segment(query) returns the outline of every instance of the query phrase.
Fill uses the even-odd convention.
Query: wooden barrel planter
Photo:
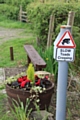
[[[27,91],[19,89],[15,89],[11,87],[8,85],[6,85],[6,92],[8,96],[8,100],[11,107],[12,107],[12,100],[15,99],[18,103],[20,98],[20,101],[22,101],[25,107],[26,103],[26,99],[30,97],[31,94],[30,91]],[[48,89],[47,88],[45,92],[39,93],[40,105],[39,103],[40,107],[40,110],[45,110],[43,109],[48,108],[51,100],[52,95],[54,91],[54,83],[51,82],[51,85]],[[32,102],[30,105],[31,109],[33,106]]]

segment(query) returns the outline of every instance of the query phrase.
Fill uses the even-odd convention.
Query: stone
[[[48,112],[45,110],[41,110],[39,111],[34,111],[31,113],[30,120],[35,120],[33,119],[38,120],[43,120],[41,119],[45,118],[45,120],[53,120],[53,114]]]

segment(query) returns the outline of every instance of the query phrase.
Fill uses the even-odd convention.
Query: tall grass
[[[28,108],[30,104],[30,100],[28,99],[26,100],[26,106],[24,107],[23,102],[22,102],[19,100],[19,103],[16,100],[13,100],[13,108],[11,108],[11,111],[15,119],[16,118],[17,120],[29,120],[29,117],[32,110],[32,108],[28,110]],[[19,104],[20,103],[20,104]]]
[[[43,56],[42,57],[45,61],[47,65],[46,64],[46,68],[44,68],[44,70],[50,72],[52,75],[53,73],[55,77],[55,81],[57,77],[58,65],[57,61],[53,58],[53,46],[52,46],[47,49],[45,49],[45,52],[42,48],[38,48],[36,45],[35,47],[39,53],[41,55],[39,56]]]

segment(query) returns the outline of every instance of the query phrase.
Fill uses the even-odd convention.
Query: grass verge
[[[27,58],[26,53],[23,47],[23,45],[27,43],[31,43],[33,41],[31,41],[33,37],[29,38],[25,39],[27,38],[19,39],[17,39],[9,40],[4,43],[0,46],[0,67],[9,67],[18,66],[22,66],[26,64],[26,62]],[[11,61],[10,56],[10,49],[11,45],[13,47],[14,61]]]

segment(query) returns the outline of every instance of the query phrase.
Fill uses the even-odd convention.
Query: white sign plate
[[[57,48],[56,51],[57,49],[56,54],[56,60],[61,61],[74,61],[74,53],[75,49],[71,48]]]

